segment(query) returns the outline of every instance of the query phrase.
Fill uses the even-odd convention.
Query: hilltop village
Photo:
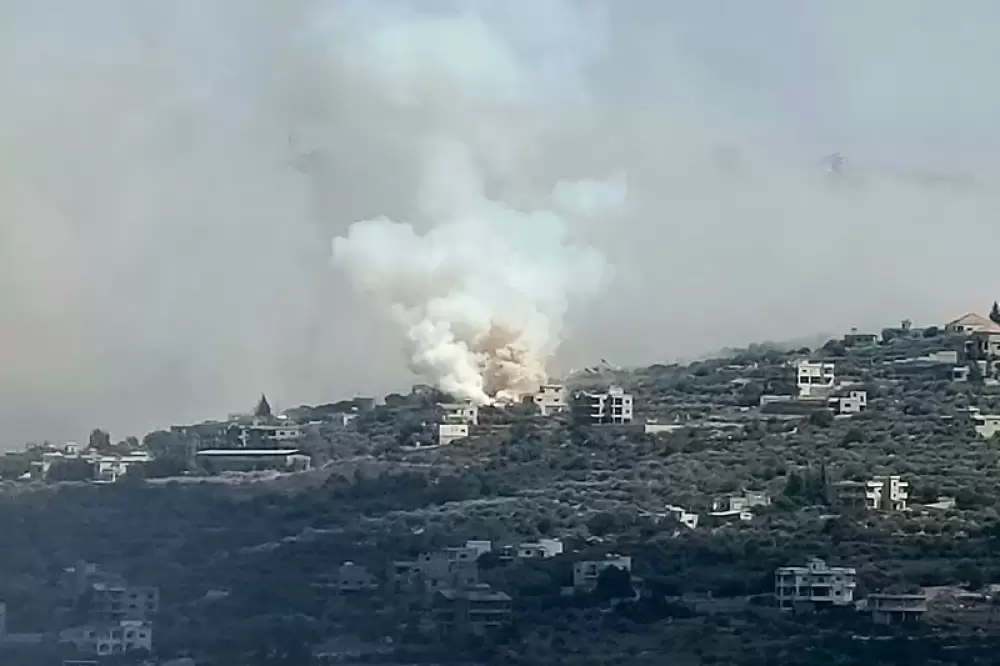
[[[605,363],[545,386],[516,405],[472,405],[420,384],[407,393],[274,411],[264,395],[250,413],[113,442],[104,430],[93,430],[86,443],[38,444],[0,458],[3,493],[0,508],[0,662],[14,664],[118,663],[173,664],[443,663],[461,654],[464,663],[630,663],[777,664],[877,663],[919,650],[926,663],[981,663],[1000,646],[995,610],[1000,604],[1000,448],[1000,313],[973,315],[922,328],[905,321],[876,333],[854,330],[815,349],[757,345],[693,363],[620,370]]]

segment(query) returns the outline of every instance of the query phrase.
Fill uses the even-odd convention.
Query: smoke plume
[[[524,212],[485,197],[482,176],[464,145],[437,145],[429,157],[434,166],[429,172],[451,184],[451,188],[423,198],[435,204],[420,212],[435,219],[432,229],[420,236],[411,225],[380,218],[352,224],[346,236],[334,240],[334,254],[362,291],[389,306],[412,344],[411,370],[434,381],[443,390],[456,397],[484,405],[493,396],[510,399],[537,389],[546,379],[546,363],[559,344],[565,312],[572,298],[594,294],[604,278],[604,259],[596,250],[571,245],[565,220],[548,210]],[[567,190],[586,193],[586,186]]]
[[[574,240],[570,220],[559,215],[555,208],[572,216],[612,216],[623,202],[626,187],[623,174],[606,183],[594,180],[556,183],[545,208],[523,209],[486,190],[490,179],[499,193],[517,183],[515,175],[528,159],[533,132],[552,120],[545,106],[555,95],[545,92],[553,74],[535,74],[518,57],[516,50],[474,14],[454,17],[383,16],[351,49],[351,66],[396,107],[433,110],[418,157],[419,180],[415,216],[430,228],[421,234],[410,222],[395,222],[383,217],[358,222],[334,242],[334,257],[362,293],[385,306],[403,329],[410,346],[410,368],[455,397],[483,405],[495,397],[509,400],[537,389],[547,378],[546,364],[560,343],[569,304],[595,294],[605,278],[605,259],[597,251]],[[555,97],[584,99],[584,91],[565,88]],[[560,74],[574,74],[563,60]]]

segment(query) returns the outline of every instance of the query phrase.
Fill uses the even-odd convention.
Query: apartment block
[[[450,424],[465,424],[471,426],[478,425],[479,421],[479,411],[478,407],[470,402],[464,402],[460,403],[441,403],[439,406],[443,413],[442,418],[443,423]]]
[[[799,396],[803,398],[828,396],[836,386],[835,364],[827,362],[800,361],[797,366],[797,384]]]
[[[864,510],[872,510],[894,512],[907,510],[909,496],[908,491],[909,483],[901,480],[900,476],[877,476],[867,481],[840,481],[831,485],[832,498],[835,503],[847,509]]]
[[[606,392],[578,392],[574,397],[573,409],[578,419],[595,424],[613,424],[622,425],[631,423],[634,415],[634,403],[633,396],[617,386],[610,386]]]
[[[511,616],[511,597],[503,592],[495,590],[487,585],[476,585],[461,589],[436,591],[432,601],[432,620],[441,634],[454,636],[475,635],[483,635],[496,630],[509,623]]]
[[[815,607],[832,606],[847,606],[853,603],[856,584],[856,569],[852,567],[830,567],[821,559],[813,558],[803,567],[792,566],[777,568],[775,575],[775,593],[779,608],[788,610],[801,606]]]
[[[927,598],[925,594],[891,594],[881,593],[869,595],[866,600],[867,610],[871,612],[873,622],[880,624],[891,625],[909,623],[920,620],[927,611]]]
[[[545,416],[566,411],[569,405],[568,398],[568,394],[565,386],[557,384],[551,384],[549,385],[542,385],[532,398],[532,402],[538,407],[540,415]]]
[[[122,621],[114,623],[98,623],[75,627],[62,631],[59,636],[59,642],[72,644],[81,654],[101,657],[128,653],[136,651],[152,651],[153,635],[152,625],[142,621]]]

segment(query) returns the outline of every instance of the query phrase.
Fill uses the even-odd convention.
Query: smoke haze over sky
[[[386,216],[428,230],[425,169],[427,140],[456,136],[475,151],[487,196],[523,211],[540,207],[559,185],[627,177],[629,202],[624,214],[574,216],[566,236],[603,254],[613,270],[601,295],[567,311],[554,371],[606,358],[619,365],[663,361],[748,342],[887,325],[906,317],[923,324],[986,308],[999,294],[995,264],[1000,206],[1000,99],[989,71],[1000,58],[997,4],[970,0],[959,8],[928,0],[691,3],[679,0],[395,0],[351,2],[343,0],[174,0],[0,0],[0,449],[35,439],[84,439],[92,427],[110,428],[115,438],[250,407],[262,390],[280,407],[405,389],[415,380],[407,367],[404,336],[332,265],[330,244],[356,221]],[[832,186],[821,171],[821,156],[839,150],[866,179],[859,185]],[[906,172],[976,173],[982,187],[964,190],[903,179]],[[723,148],[735,165],[720,169]]]

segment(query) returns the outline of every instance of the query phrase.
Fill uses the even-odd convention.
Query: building
[[[996,414],[983,414],[979,408],[970,408],[969,412],[978,436],[984,439],[990,439],[1000,432],[1000,415]]]
[[[610,555],[602,560],[587,560],[575,562],[573,568],[573,587],[578,590],[591,591],[596,588],[601,572],[610,567],[616,567],[631,574],[632,562],[630,556]]]
[[[869,595],[866,601],[867,608],[871,613],[873,622],[888,625],[908,623],[921,620],[927,610],[927,596],[923,594],[889,594],[882,593]]]
[[[496,630],[509,623],[511,616],[511,597],[503,592],[494,590],[487,585],[474,585],[463,589],[451,590],[441,590],[435,593],[432,602],[432,619],[439,632],[444,635],[483,635]]]
[[[775,592],[778,606],[783,609],[793,609],[800,606],[820,607],[827,606],[847,606],[853,604],[854,591],[856,587],[856,569],[852,567],[830,567],[821,559],[811,558],[805,567],[790,566],[777,568],[775,575]]]
[[[992,330],[1000,330],[1000,328],[988,318],[975,313],[970,313],[945,324],[945,330],[951,332],[958,332],[968,334]]]
[[[696,529],[698,525],[699,519],[699,515],[688,511],[681,506],[667,505],[665,508],[669,514],[673,515],[676,520],[681,524],[691,529]]]
[[[92,459],[92,464],[94,468],[94,480],[106,483],[114,483],[126,475],[130,467],[150,462],[154,459],[149,452],[134,452],[126,455],[103,455]]]
[[[986,360],[991,360],[1000,357],[1000,326],[991,323],[991,327],[984,330],[976,331],[971,334],[973,346],[977,359]]]
[[[602,393],[590,392],[580,392],[574,395],[573,402],[573,410],[579,419],[587,422],[599,424],[613,424],[622,425],[631,423],[633,419],[634,405],[633,395],[627,393],[620,386],[610,386],[607,391]]]
[[[284,471],[301,471],[308,470],[311,466],[311,457],[296,449],[275,448],[277,449],[205,449],[196,453],[196,461],[211,472],[234,471],[273,470]]]
[[[834,502],[847,509],[868,510],[875,510],[891,512],[907,511],[909,482],[902,481],[900,476],[892,475],[890,476],[877,476],[867,481],[841,481],[830,485]]]
[[[855,328],[850,333],[846,334],[843,339],[845,346],[850,347],[874,345],[877,340],[877,335],[874,333],[861,333]]]
[[[867,409],[868,401],[867,391],[863,390],[851,390],[845,395],[830,399],[835,409],[836,413],[846,415],[861,413]]]
[[[479,569],[477,561],[483,551],[481,547],[467,545],[463,547],[453,547],[422,554],[414,561],[394,561],[391,566],[390,577],[395,592],[420,592],[432,594],[438,591],[448,589],[452,590],[468,588],[480,584]]]
[[[443,423],[448,424],[465,424],[471,426],[478,425],[479,421],[479,408],[470,402],[464,402],[462,403],[441,403],[439,406],[443,413],[442,418]]]
[[[270,442],[289,442],[301,439],[304,435],[303,426],[292,422],[279,423],[253,423],[240,426],[239,439],[245,447],[255,442],[263,441]]]
[[[739,495],[733,495],[713,500],[712,512],[738,512],[750,509],[755,507],[768,506],[771,504],[771,499],[767,493],[763,491],[745,491]]]
[[[492,552],[492,542],[488,540],[468,540],[465,545],[465,549],[477,553],[476,558],[484,554]]]
[[[135,465],[141,465],[152,461],[154,457],[147,451],[134,451],[126,454],[116,455],[105,455],[93,450],[80,451],[79,447],[73,443],[69,443],[61,450],[45,451],[42,455],[40,460],[33,461],[31,474],[34,478],[43,480],[49,478],[52,466],[68,461],[82,461],[73,464],[89,465],[91,469],[90,478],[96,481],[107,483],[116,482],[127,474],[129,468]]]
[[[569,407],[568,398],[568,394],[565,386],[559,384],[541,385],[538,392],[532,396],[532,401],[538,408],[540,415],[545,416],[566,411]]]
[[[711,527],[717,527],[723,525],[744,522],[749,522],[753,520],[753,513],[748,509],[740,510],[724,510],[708,512],[705,516],[705,524]]]
[[[155,587],[147,587],[131,586],[123,583],[94,582],[82,596],[81,602],[86,611],[88,621],[93,624],[102,625],[127,621],[150,621],[159,611],[159,590]]]
[[[811,397],[820,397],[827,396],[836,386],[835,364],[827,362],[800,361],[797,366],[797,384],[799,396],[804,398]]]
[[[468,437],[470,433],[470,425],[463,423],[445,423],[438,425],[437,442],[438,445],[447,445],[464,438]]]
[[[545,559],[555,557],[564,553],[564,545],[560,539],[540,539],[535,542],[528,542],[519,544],[516,548],[516,557],[520,559]]]
[[[122,621],[111,623],[86,625],[65,630],[60,633],[59,642],[73,644],[79,652],[86,655],[105,656],[128,653],[141,650],[152,651],[153,632],[151,624],[141,621]]]

